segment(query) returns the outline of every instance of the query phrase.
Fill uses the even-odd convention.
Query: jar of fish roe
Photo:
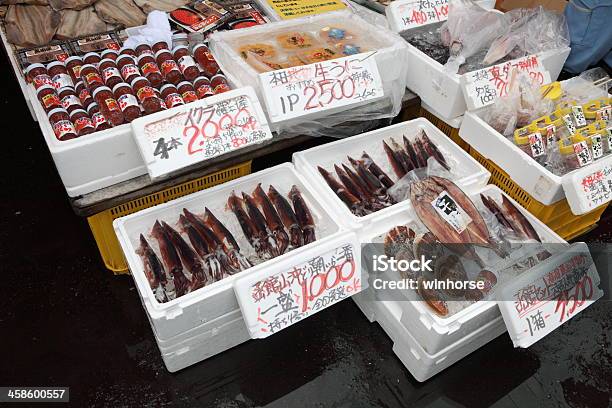
[[[153,56],[147,53],[143,53],[138,58],[138,65],[142,74],[155,88],[159,88],[163,82],[163,78],[159,68],[157,65]]]
[[[75,90],[70,87],[66,87],[59,89],[58,94],[62,107],[70,114],[75,110],[79,109],[83,109],[83,106],[80,100],[76,94]]]
[[[74,126],[76,132],[79,137],[95,132],[95,126],[92,120],[84,109],[77,109],[70,114],[70,119]]]
[[[177,88],[172,84],[167,84],[161,87],[161,96],[164,101],[166,106],[168,109],[172,108],[176,106],[184,105],[185,103],[182,97],[178,92]]]
[[[83,64],[82,58],[79,56],[71,56],[65,60],[65,64],[69,74],[75,84],[80,80],[80,71]]]
[[[77,134],[73,124],[70,120],[69,116],[66,110],[62,108],[57,108],[48,112],[48,118],[55,135],[58,140],[62,141],[76,138]]]
[[[159,41],[154,44],[153,43],[152,49],[153,53],[157,54],[160,50],[169,50],[169,47],[166,41]]]
[[[54,87],[50,85],[43,85],[37,89],[37,96],[43,108],[47,113],[56,108],[62,108],[61,102],[58,96]]]
[[[88,52],[90,53],[86,53],[83,57],[83,60],[84,64],[90,64],[95,66],[96,68],[98,64],[99,64],[101,60],[101,56],[98,53],[94,52]]]
[[[114,61],[118,58],[119,55],[117,51],[115,50],[109,49],[105,49],[100,55],[102,59],[110,59]]]
[[[150,83],[146,78],[139,76],[132,81],[131,86],[137,97],[146,114],[149,114],[160,111],[164,109],[163,101],[157,95],[152,87]]]
[[[99,69],[103,80],[106,86],[112,88],[123,81],[121,74],[115,63],[112,59],[102,59],[99,65]]]
[[[137,56],[148,55],[153,56],[154,54],[153,50],[151,48],[148,44],[144,43],[138,45],[135,49],[136,54]]]
[[[193,86],[190,82],[184,81],[180,83],[179,83],[177,87],[179,93],[183,99],[185,103],[190,103],[198,100],[198,97]]]
[[[95,130],[98,131],[109,129],[112,127],[108,122],[104,116],[100,112],[98,104],[96,102],[92,103],[87,111],[88,115],[90,116],[95,127]]]
[[[211,78],[211,86],[213,89],[214,94],[218,94],[229,91],[230,89],[227,79],[223,74],[217,74]]]
[[[53,82],[51,78],[48,74],[46,67],[42,64],[35,63],[28,66],[25,71],[26,78],[31,82],[32,82],[36,89],[37,89],[44,85],[53,85]]]
[[[215,59],[207,46],[203,44],[199,44],[194,47],[193,52],[195,58],[198,63],[202,69],[205,75],[210,78],[217,74],[220,69]]]
[[[81,77],[86,87],[92,92],[97,88],[104,85],[103,80],[98,70],[92,64],[86,64],[81,67]]]
[[[131,56],[125,55],[121,55],[117,60],[117,65],[125,82],[130,83],[136,77],[140,76],[140,71],[135,64],[135,60]]]
[[[158,51],[155,56],[156,61],[166,81],[175,85],[182,81],[183,77],[176,62],[174,60],[170,50],[163,49]]]
[[[90,104],[94,103],[94,101],[92,97],[91,98],[91,94],[85,85],[83,81],[79,81],[75,86],[75,91],[80,100],[82,105],[86,109],[88,108]]]
[[[174,58],[177,63],[182,74],[187,81],[192,81],[200,75],[199,70],[193,58],[190,54],[187,46],[178,46],[174,48],[173,53]]]
[[[110,124],[114,127],[124,123],[124,117],[118,103],[114,97],[111,89],[103,85],[95,90],[92,95],[99,107],[101,112]]]
[[[141,112],[139,104],[137,99],[131,87],[126,83],[120,83],[114,87],[112,91],[115,98],[119,104],[120,108],[123,112],[125,121],[128,123],[141,116]]]
[[[54,61],[47,65],[48,74],[52,79],[54,87],[58,89],[65,87],[74,87],[74,83],[68,71],[63,62],[59,61]]]
[[[203,99],[210,96],[214,95],[214,93],[209,79],[203,76],[199,76],[201,77],[196,78],[194,82],[194,86],[197,95],[199,99]]]
[[[123,55],[129,55],[135,58],[137,55],[134,49],[133,49],[129,47],[122,47],[119,51],[120,56]]]

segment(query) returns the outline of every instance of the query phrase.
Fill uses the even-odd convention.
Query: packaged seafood
[[[349,138],[320,146],[294,154],[293,160],[298,170],[306,176],[334,210],[342,223],[356,229],[361,228],[365,229],[385,218],[392,217],[408,205],[404,202],[397,202],[387,192],[396,190],[401,186],[392,187],[410,170],[421,167],[410,174],[426,175],[428,171],[438,174],[452,174],[452,178],[460,185],[472,188],[479,188],[486,184],[489,177],[489,173],[426,119],[421,118],[390,126]]]
[[[355,234],[341,227],[324,208],[317,195],[290,164],[283,164],[119,219],[113,224],[151,324],[158,340],[168,340],[198,326],[203,322],[231,314],[239,310],[238,300],[234,291],[234,282],[242,276],[286,270],[342,242],[349,242],[359,251]],[[192,279],[193,272],[202,279]]]

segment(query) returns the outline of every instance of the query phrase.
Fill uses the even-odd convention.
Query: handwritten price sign
[[[606,204],[612,200],[612,156],[607,156],[598,160],[584,168],[576,171],[567,176],[563,180],[563,187],[571,209],[574,214],[579,215],[589,212],[602,205]],[[602,149],[608,150],[609,144],[608,138],[606,137],[601,141]]]
[[[137,119],[132,124],[134,134],[151,178],[155,178],[188,166],[250,145],[260,143],[272,137],[265,118],[253,89],[249,87],[228,92]]]
[[[252,338],[262,338],[267,337],[307,317],[361,291],[362,289],[361,271],[358,254],[354,243],[343,243],[320,255],[313,256],[300,263],[273,274],[266,273],[237,280],[234,287],[244,316]]]
[[[375,52],[359,54],[302,66],[268,72],[260,74],[260,80],[266,104],[272,122],[277,122],[327,110],[336,109],[380,98],[384,96],[381,78],[374,59]]]
[[[551,82],[551,77],[539,60],[538,56],[532,55],[479,70],[464,74],[462,79],[464,95],[469,109],[476,109],[491,104],[499,97],[507,96],[510,89],[509,85],[513,69],[519,71],[523,71],[528,73],[535,84],[542,85]]]
[[[394,30],[400,32],[409,29],[448,20],[449,9],[448,0],[398,0],[389,5],[389,10],[388,17]]]
[[[583,243],[575,243],[566,250],[556,254],[527,271],[502,288],[498,303],[510,335],[515,346],[526,348],[549,334],[565,322],[574,317],[604,294],[599,287],[600,279],[587,246]]]

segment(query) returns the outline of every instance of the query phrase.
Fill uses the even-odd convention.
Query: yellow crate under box
[[[469,147],[468,143],[463,140],[459,135],[459,128],[454,128],[438,117],[421,106],[420,115],[428,120],[438,128],[454,142],[464,150],[468,151]]]
[[[201,177],[131,201],[114,207],[87,218],[89,224],[105,266],[116,274],[122,274],[129,273],[128,266],[114,231],[112,223],[117,218],[148,208],[152,207],[195,192],[250,174],[252,161],[244,163]]]
[[[607,208],[608,204],[603,205],[588,213],[581,215],[575,215],[572,213],[566,198],[550,205],[545,205],[535,199],[513,181],[507,173],[489,159],[487,159],[470,146],[469,151],[470,155],[491,172],[490,182],[498,186],[520,204],[536,217],[546,224],[560,236],[566,240],[570,240],[589,231],[595,227],[605,209]]]

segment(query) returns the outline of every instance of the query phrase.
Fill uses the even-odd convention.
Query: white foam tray
[[[408,202],[403,202],[362,217],[355,216],[329,187],[318,171],[316,166],[321,166],[334,175],[333,166],[342,162],[348,165],[347,155],[359,160],[364,149],[378,165],[394,181],[398,181],[383,150],[382,141],[393,137],[398,143],[402,144],[402,135],[409,137],[417,133],[418,128],[423,128],[430,139],[439,148],[451,165],[451,171],[459,173],[456,182],[467,189],[479,189],[486,185],[491,174],[468,154],[453,142],[429,121],[423,118],[419,118],[410,121],[404,122],[333,142],[300,152],[294,153],[293,161],[298,171],[307,178],[325,201],[330,209],[335,212],[341,224],[360,232],[367,231],[382,220],[403,212],[408,208]]]
[[[229,79],[238,86],[253,86],[262,104],[265,100],[259,79],[259,73],[248,64],[242,58],[230,44],[236,41],[241,41],[250,37],[284,29],[293,30],[298,30],[307,24],[335,25],[341,22],[358,30],[366,38],[371,35],[387,46],[378,50],[374,57],[382,80],[385,97],[381,100],[368,102],[358,106],[352,105],[304,115],[291,119],[273,122],[268,116],[270,126],[273,131],[291,130],[295,126],[302,125],[306,131],[320,127],[333,128],[334,125],[351,120],[363,120],[362,109],[368,109],[369,104],[376,104],[376,111],[393,102],[394,107],[399,107],[406,82],[405,78],[407,70],[405,59],[406,43],[399,35],[365,20],[357,14],[349,10],[340,10],[312,16],[274,22],[266,25],[256,26],[239,30],[215,32],[209,38],[210,48],[217,58],[218,64]],[[341,118],[330,118],[331,114],[344,112]],[[351,115],[350,109],[360,108],[360,113]]]
[[[35,114],[29,94],[27,92],[28,86],[22,73],[22,71],[15,55],[14,55],[12,46],[8,43],[4,29],[0,26],[0,37],[11,65],[16,77],[25,99],[27,105],[34,120],[34,122],[38,120]]]
[[[401,321],[404,326],[410,328],[412,335],[428,353],[435,354],[472,333],[485,325],[501,316],[499,309],[495,301],[482,301],[474,303],[445,319],[432,312],[414,291],[406,290],[405,295],[408,300],[397,302],[402,312]],[[525,210],[494,185],[489,185],[479,190],[472,190],[471,196],[476,204],[480,202],[479,194],[484,193],[500,202],[502,194],[509,198],[512,203],[526,216],[541,237],[543,243],[565,243],[565,241],[540,221]],[[384,219],[369,227],[367,235],[360,236],[362,243],[373,243],[379,237],[395,226],[408,224],[415,219],[413,207],[411,205],[407,210],[391,218]],[[370,291],[371,295],[376,296],[376,291]],[[369,268],[370,264],[363,267]]]
[[[573,213],[578,216],[596,209],[585,204],[578,179],[604,166],[612,166],[612,155],[606,156],[589,165],[561,176],[557,176],[539,164],[508,139],[495,130],[482,119],[485,109],[466,113],[459,132],[461,138],[483,156],[492,161],[506,172],[510,178],[535,199],[545,205],[550,205],[566,198]]]
[[[421,104],[423,108],[444,122],[451,127],[455,129],[459,129],[463,120],[464,115],[461,115],[457,117],[453,118],[447,118],[443,116],[432,107],[423,102]]]
[[[368,299],[370,288],[354,296],[353,300],[371,322],[377,321],[393,342],[393,351],[418,382],[424,382],[486,344],[505,332],[506,328],[501,315],[451,345],[436,353],[428,353],[421,345],[414,336],[415,328],[405,325],[400,321],[400,317],[403,313],[398,302],[390,301],[375,301]]]
[[[255,274],[264,270],[282,271],[328,250],[333,243],[353,243],[356,251],[356,257],[360,256],[360,248],[354,233],[342,228],[324,208],[317,195],[308,184],[295,170],[292,164],[282,164],[170,202],[140,211],[114,221],[114,228],[154,331],[158,340],[166,340],[199,326],[203,323],[240,310],[233,286],[235,280],[247,274]],[[202,214],[206,206],[220,219],[233,234],[245,255],[251,255],[252,251],[233,214],[225,208],[227,199],[232,191],[252,192],[259,182],[266,190],[268,185],[273,184],[281,194],[286,194],[294,183],[298,186],[315,219],[317,241],[270,260],[260,263],[249,269],[163,304],[157,302],[145,276],[141,259],[135,252],[139,245],[139,233],[150,231],[156,219],[163,220],[175,226],[183,207],[196,214]],[[157,248],[156,241],[150,237],[147,238],[152,247]]]

